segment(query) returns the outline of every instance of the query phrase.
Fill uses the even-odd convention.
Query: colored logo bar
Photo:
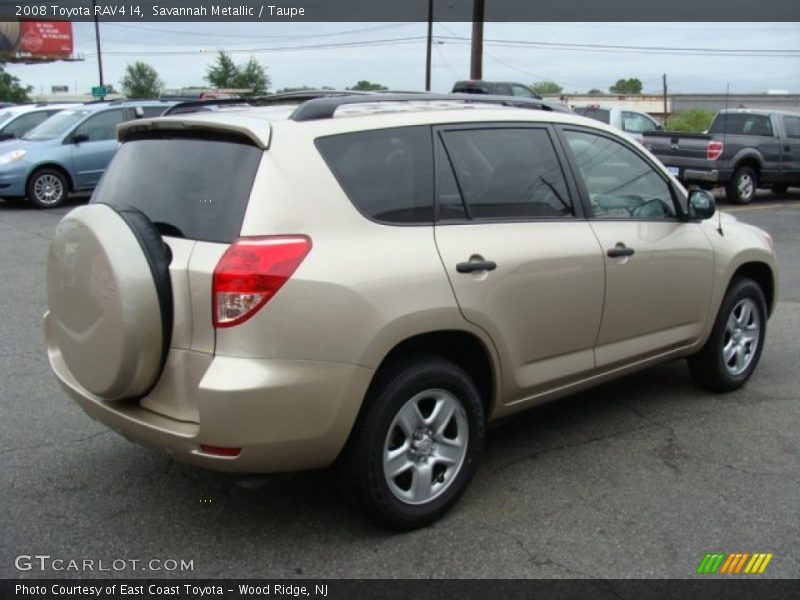
[[[706,553],[703,559],[697,569],[696,573],[701,574],[762,574],[773,557],[774,553],[753,553],[740,552],[736,553]]]

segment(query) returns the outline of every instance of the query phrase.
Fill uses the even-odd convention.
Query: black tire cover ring
[[[156,228],[143,213],[135,209],[98,204],[91,204],[73,210],[64,217],[57,227],[48,255],[47,277],[48,319],[53,341],[71,374],[88,391],[106,400],[137,398],[147,394],[156,383],[165,363],[170,343],[173,318],[172,288],[169,274],[170,252]]]

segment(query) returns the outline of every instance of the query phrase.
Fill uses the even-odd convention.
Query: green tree
[[[536,93],[543,96],[549,94],[559,94],[563,91],[563,87],[552,81],[547,80],[543,80],[535,83],[531,85],[532,90]]]
[[[592,88],[586,93],[589,95],[596,96],[600,96],[605,94],[603,91],[596,88]]]
[[[627,79],[619,79],[616,83],[609,87],[609,91],[614,94],[629,95],[641,94],[643,85],[641,81],[637,78],[629,78]]]
[[[693,110],[681,111],[670,115],[668,121],[668,127],[670,131],[675,131],[699,133],[707,130],[711,123],[715,114],[714,111],[699,109],[691,109]]]
[[[125,75],[121,82],[122,89],[125,96],[131,99],[139,99],[158,98],[163,86],[163,82],[154,68],[148,64],[140,61],[127,65]]]
[[[0,57],[0,101],[13,102],[17,103],[30,101],[29,94],[32,90],[32,86],[25,86],[21,85],[20,80],[6,71],[4,66],[5,62],[4,57]]]
[[[365,80],[360,80],[353,86],[345,89],[357,91],[376,91],[387,90],[388,88],[379,83],[375,83]]]
[[[236,86],[236,79],[239,73],[239,70],[230,55],[220,50],[217,56],[216,63],[208,68],[205,78],[213,88],[232,88]]]
[[[266,93],[271,82],[270,77],[267,75],[265,67],[260,64],[254,57],[251,57],[244,67],[237,67],[238,72],[234,79],[235,87],[241,89],[249,89],[251,95],[262,95]]]
[[[248,89],[252,95],[263,95],[268,91],[271,81],[269,76],[266,72],[266,68],[252,56],[244,66],[236,65],[230,55],[220,50],[217,56],[216,63],[209,67],[205,78],[212,87],[219,89],[231,88]]]

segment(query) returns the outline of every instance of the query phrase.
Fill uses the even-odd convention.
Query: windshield
[[[23,136],[22,140],[35,141],[43,141],[57,138],[68,132],[71,128],[82,120],[86,115],[90,114],[90,110],[64,110],[53,116]]]

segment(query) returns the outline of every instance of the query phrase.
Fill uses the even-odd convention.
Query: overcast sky
[[[661,93],[661,74],[667,73],[670,92],[723,92],[729,83],[731,93],[785,90],[800,94],[800,23],[486,23],[483,78],[528,83],[546,79],[562,85],[566,92],[606,89],[620,77],[637,77],[644,82],[644,92]],[[118,88],[126,65],[139,59],[153,65],[169,88],[206,84],[203,78],[217,50],[231,51],[237,63],[246,62],[251,54],[267,67],[273,89],[299,85],[346,87],[361,79],[379,82],[393,89],[424,89],[426,23],[100,23],[105,80]],[[72,91],[85,92],[98,83],[94,28],[92,23],[74,23],[75,53],[85,55],[84,62],[63,62],[41,65],[9,65],[8,70],[34,89],[34,94],[49,93],[51,85],[67,85]],[[469,23],[438,23],[434,24],[433,91],[447,92],[455,81],[469,76]],[[374,45],[340,46],[371,41]],[[638,50],[602,46],[634,46]],[[329,44],[327,48],[297,48]]]

